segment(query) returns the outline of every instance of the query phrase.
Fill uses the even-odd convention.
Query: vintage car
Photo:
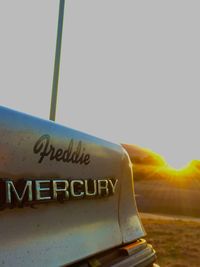
[[[0,254],[0,266],[19,267],[70,266],[111,266],[115,267],[130,266],[153,266],[156,258],[154,249],[143,239],[146,234],[138,215],[134,193],[132,167],[127,153],[121,145],[114,144],[98,138],[63,126],[51,121],[41,119],[0,106],[0,201],[1,209],[0,232],[1,237]]]

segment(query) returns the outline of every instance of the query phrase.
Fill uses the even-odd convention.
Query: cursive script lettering
[[[75,140],[71,139],[66,149],[65,150],[60,148],[56,149],[50,142],[50,136],[48,135],[43,135],[38,139],[33,148],[33,152],[36,154],[39,154],[40,158],[39,157],[38,163],[42,163],[42,162],[46,156],[47,157],[52,161],[52,160],[61,161],[65,163],[81,164],[88,165],[90,162],[90,155],[86,153],[85,152],[85,148],[82,147],[82,143],[80,140],[77,145],[75,149],[74,146],[74,141]]]

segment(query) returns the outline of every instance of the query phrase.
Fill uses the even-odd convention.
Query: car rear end
[[[0,226],[1,236],[0,255],[1,265],[6,266],[93,266],[151,266],[155,261],[156,255],[151,245],[147,244],[144,238],[146,234],[138,215],[134,194],[132,168],[129,158],[125,150],[120,146],[57,124],[5,108],[0,106],[0,165],[1,215]]]

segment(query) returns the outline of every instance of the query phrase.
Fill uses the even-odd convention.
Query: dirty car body
[[[50,121],[41,119],[0,106],[0,198],[1,214],[0,227],[1,231],[0,262],[6,266],[95,266],[92,262],[98,262],[99,266],[151,266],[155,260],[155,251],[144,241],[145,232],[138,215],[134,194],[132,168],[128,155],[121,145],[114,144],[98,138],[63,126]]]

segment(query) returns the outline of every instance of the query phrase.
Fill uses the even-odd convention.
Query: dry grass
[[[147,234],[146,240],[153,245],[157,253],[158,259],[158,263],[162,267],[200,267],[200,222],[190,222],[178,220],[163,220],[157,219],[141,218]]]
[[[135,182],[135,189],[137,205],[139,211],[147,213],[165,214],[169,214],[169,215],[173,214],[178,216],[188,216],[195,217],[199,218],[200,214],[200,185],[193,188],[193,189],[177,187],[172,184],[168,183],[165,181],[143,181],[145,180],[139,182]]]

